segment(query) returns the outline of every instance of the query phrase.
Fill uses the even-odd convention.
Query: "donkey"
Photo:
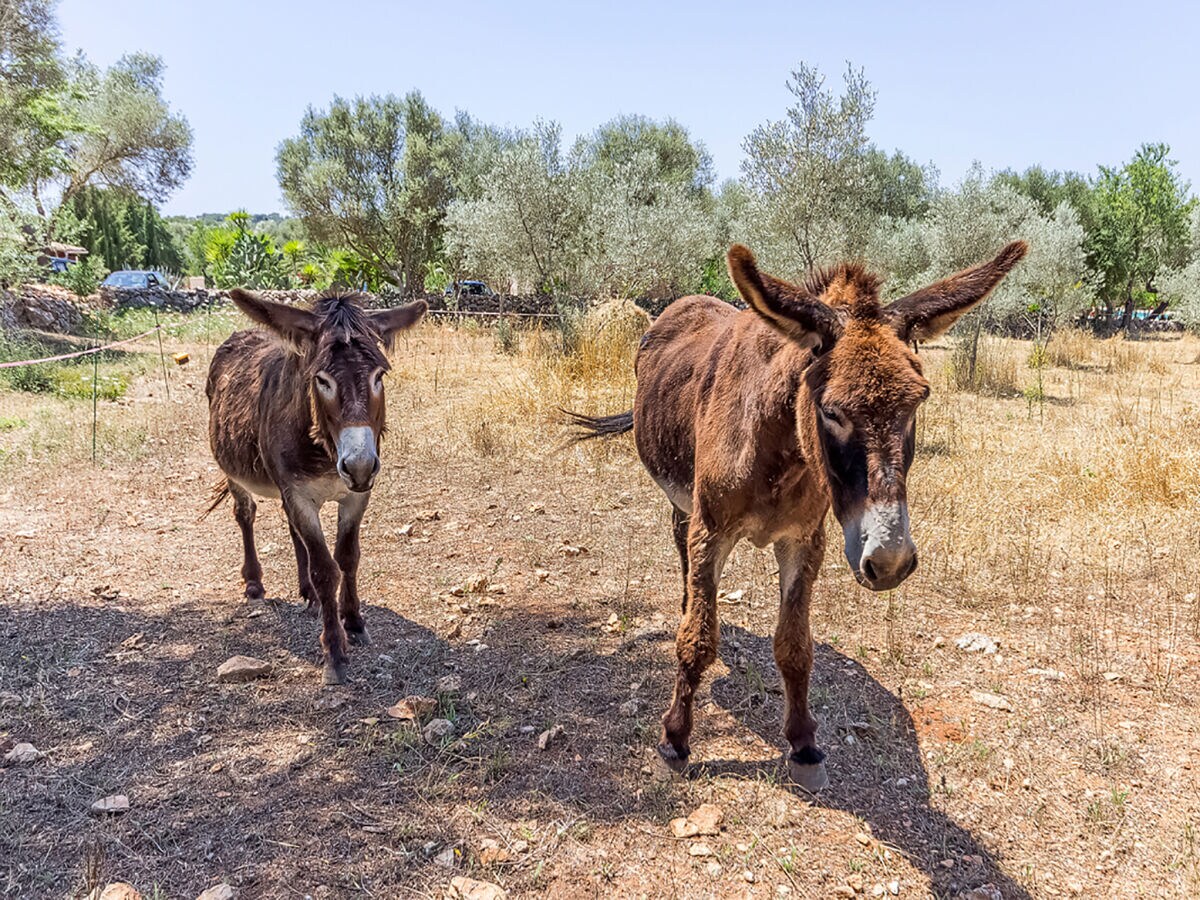
[[[671,503],[673,533],[684,576],[683,615],[676,641],[678,668],[673,698],[663,719],[658,751],[671,769],[682,772],[689,758],[693,698],[702,675],[718,654],[717,588],[723,567],[735,544],[744,537],[760,548],[772,544],[779,568],[781,602],[773,649],[783,683],[790,774],[801,785],[816,791],[828,782],[807,697],[814,653],[809,620],[811,594],[825,551],[824,521],[830,507],[843,528],[845,557],[858,583],[874,592],[895,589],[918,566],[906,501],[906,478],[914,453],[916,411],[931,392],[919,359],[907,344],[936,337],[984,298],[1026,254],[1025,242],[1013,242],[992,259],[881,307],[878,279],[858,265],[846,264],[815,273],[798,286],[761,273],[749,248],[734,244],[727,256],[729,275],[749,309],[741,311],[715,298],[692,296],[673,302],[643,336],[636,359],[637,388],[633,410],[604,418],[571,414],[581,440],[633,431],[640,460]]]
[[[348,658],[347,642],[367,644],[368,635],[360,608],[356,579],[360,553],[359,529],[380,464],[379,447],[385,428],[384,375],[390,367],[382,349],[390,349],[397,334],[415,324],[428,308],[423,300],[383,311],[364,311],[360,294],[325,293],[310,310],[270,301],[238,288],[229,295],[239,309],[264,328],[234,332],[215,352],[205,386],[210,408],[209,434],[212,451],[226,478],[216,489],[210,511],[231,494],[245,552],[242,573],[247,599],[263,599],[262,571],[254,545],[255,495],[282,499],[297,560],[300,592],[311,614],[321,613],[325,684],[344,683]],[[328,551],[319,516],[321,506],[332,499],[338,502],[337,538],[333,556]]]

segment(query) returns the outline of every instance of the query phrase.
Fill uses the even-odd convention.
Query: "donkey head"
[[[300,368],[307,383],[312,425],[311,437],[335,459],[337,472],[349,489],[358,492],[369,491],[380,468],[379,445],[385,426],[385,403],[383,377],[390,367],[383,350],[390,349],[397,333],[414,325],[428,308],[424,300],[391,309],[367,312],[362,306],[362,295],[331,293],[321,296],[310,310],[268,300],[247,291],[235,288],[230,297],[249,318],[275,333],[300,359]]]
[[[1028,246],[1020,241],[1009,244],[991,261],[946,278],[883,307],[878,300],[878,279],[857,265],[846,264],[812,275],[804,285],[792,285],[759,272],[751,251],[737,244],[727,254],[731,278],[748,305],[778,330],[810,352],[796,401],[798,437],[807,457],[817,460],[835,514],[843,528],[846,558],[859,584],[876,591],[895,588],[917,568],[917,553],[910,531],[905,482],[914,454],[915,412],[931,391],[918,359],[907,343],[939,336],[985,297],[1024,256]]]

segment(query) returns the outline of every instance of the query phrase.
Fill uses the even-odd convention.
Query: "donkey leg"
[[[294,490],[284,490],[283,501],[289,523],[299,537],[307,553],[309,574],[315,595],[320,605],[322,620],[321,642],[324,660],[324,680],[326,684],[340,684],[345,681],[348,658],[347,638],[338,613],[337,597],[339,577],[338,568],[327,547],[319,518],[319,506],[311,499]]]
[[[306,601],[305,611],[312,616],[316,616],[319,608],[319,602],[314,588],[309,570],[309,562],[308,553],[303,541],[289,520],[289,528],[297,562],[298,579],[300,596]]]
[[[686,614],[688,590],[687,592],[689,567],[688,560],[688,533],[690,525],[690,520],[687,513],[672,505],[672,532],[680,558],[683,582],[682,605],[682,612]]]
[[[352,493],[339,502],[337,535],[334,556],[342,575],[339,603],[342,622],[351,643],[362,645],[369,644],[369,636],[360,609],[356,583],[360,552],[360,524],[369,500],[369,493]]]
[[[662,719],[663,729],[658,748],[660,754],[672,769],[682,770],[690,753],[689,739],[692,728],[692,709],[694,694],[703,673],[717,657],[719,637],[716,597],[721,571],[734,542],[712,531],[704,524],[699,514],[691,519],[687,547],[688,561],[687,598],[683,617],[677,634],[676,653],[678,660],[677,676],[671,705]]]
[[[262,570],[257,554],[254,539],[254,523],[256,515],[256,503],[250,494],[234,482],[229,481],[229,489],[234,498],[234,507],[235,517],[242,534],[244,561],[241,573],[244,583],[245,596],[252,600],[264,599],[265,593],[262,583]]]
[[[823,530],[818,529],[806,540],[785,539],[775,542],[774,549],[779,568],[781,602],[774,642],[774,655],[783,682],[785,707],[784,734],[790,745],[789,770],[793,780],[810,791],[817,791],[829,784],[824,764],[825,755],[817,746],[815,737],[818,725],[809,708],[808,695],[813,659],[813,645],[810,624],[810,606],[813,587],[824,555],[825,537]]]

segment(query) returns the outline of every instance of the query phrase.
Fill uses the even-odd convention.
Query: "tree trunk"
[[[1128,281],[1126,289],[1126,297],[1122,322],[1121,324],[1127,335],[1131,334],[1133,329],[1133,320],[1134,298],[1132,292],[1132,281]]]

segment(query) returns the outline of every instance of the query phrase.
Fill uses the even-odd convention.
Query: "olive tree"
[[[816,266],[849,255],[859,255],[867,243],[872,217],[867,201],[871,174],[866,126],[874,112],[875,94],[862,71],[848,66],[844,76],[844,91],[839,97],[825,87],[825,79],[816,68],[801,63],[786,86],[795,99],[784,119],[757,127],[744,142],[743,178],[752,195],[738,230],[740,238],[752,245],[768,267],[784,276],[798,276]]]
[[[482,180],[482,194],[477,199],[454,200],[447,215],[446,252],[460,269],[488,278],[499,285],[548,292],[568,290],[575,285],[584,248],[584,229],[592,197],[582,156],[577,152],[563,153],[560,125],[538,121],[529,132],[520,133],[500,154],[492,170]]]
[[[718,230],[711,202],[694,191],[692,179],[672,177],[661,168],[660,159],[650,148],[630,155],[626,160],[591,170],[589,180],[593,196],[586,225],[588,251],[582,262],[581,285],[590,294],[671,298],[696,288],[703,278],[706,261],[718,253]]]
[[[426,263],[435,256],[441,243],[444,218],[453,195],[454,175],[463,135],[446,124],[417,91],[404,96],[335,98],[325,111],[309,107],[302,120],[299,134],[282,142],[277,153],[277,178],[286,201],[315,242],[347,249],[364,260],[395,286],[409,292],[422,289]]]

